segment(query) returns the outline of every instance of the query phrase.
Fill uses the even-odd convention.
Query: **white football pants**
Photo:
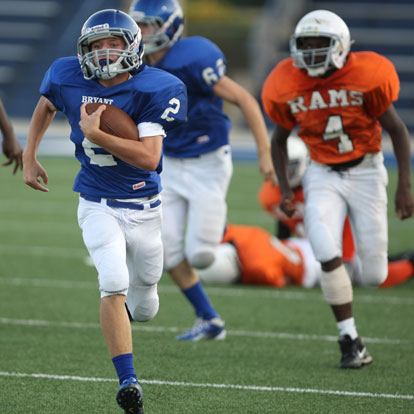
[[[360,164],[346,171],[338,172],[334,171],[328,166],[311,161],[307,168],[303,180],[305,203],[304,220],[307,233],[317,260],[322,263],[342,255],[342,233],[345,218],[348,214],[352,229],[357,253],[361,261],[361,284],[368,286],[376,286],[383,282],[387,275],[387,257],[388,239],[387,216],[387,198],[386,187],[388,183],[388,175],[384,165],[382,152],[375,154],[367,154]]]
[[[230,147],[226,145],[212,152],[193,158],[175,158],[164,156],[163,171],[161,175],[161,180],[163,188],[163,221],[162,236],[164,248],[164,267],[169,270],[175,267],[187,258],[191,266],[198,268],[204,268],[210,265],[214,260],[214,251],[220,243],[224,233],[227,211],[226,196],[233,170]]]
[[[104,198],[100,203],[88,201],[80,197],[78,209],[78,221],[82,231],[84,242],[98,272],[99,287],[102,297],[118,294],[127,295],[126,302],[134,321],[146,321],[152,319],[158,311],[159,301],[157,290],[157,284],[162,275],[163,255],[161,236],[162,214],[161,206],[139,210],[135,210],[124,208],[114,208],[107,206]],[[154,202],[158,199],[154,198],[150,201]],[[143,199],[133,199],[139,201]]]

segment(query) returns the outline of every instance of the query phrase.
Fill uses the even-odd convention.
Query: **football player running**
[[[84,22],[78,42],[78,57],[67,57],[56,60],[46,73],[40,88],[41,97],[33,113],[24,154],[24,182],[39,191],[47,191],[48,175],[36,158],[37,150],[41,140],[57,111],[61,111],[66,115],[71,127],[71,139],[75,145],[75,154],[81,166],[72,189],[79,193],[78,221],[82,231],[84,242],[98,272],[99,286],[101,296],[100,317],[103,334],[120,382],[116,400],[125,413],[143,413],[142,389],[136,377],[133,364],[131,328],[127,309],[134,320],[144,322],[152,319],[158,311],[159,303],[157,284],[162,274],[163,256],[161,233],[161,215],[160,182],[162,141],[170,129],[186,118],[187,99],[185,86],[176,76],[142,65],[143,47],[140,29],[129,15],[118,10],[108,9],[94,13]],[[128,113],[137,125],[140,141],[123,139],[99,130],[100,117],[106,105],[114,105]],[[89,102],[104,103],[92,115],[86,114],[85,105]]]
[[[197,272],[203,283],[261,285],[282,288],[289,285],[294,285],[310,288],[320,284],[321,274],[321,264],[315,258],[303,225],[303,210],[304,206],[303,189],[301,184],[307,161],[307,149],[302,140],[294,136],[290,136],[287,142],[288,160],[288,182],[294,193],[295,213],[291,218],[280,210],[280,187],[266,180],[259,192],[259,199],[264,209],[276,219],[277,227],[276,238],[261,227],[228,223],[221,245],[217,248],[215,260],[212,265]],[[414,277],[414,250],[408,250],[388,258],[388,276],[380,286],[388,288],[399,285]],[[360,285],[360,263],[355,251],[349,220],[345,219],[342,244],[343,251],[342,257],[353,285]]]
[[[298,134],[309,147],[310,159],[303,181],[305,203],[304,214],[305,227],[315,255],[322,267],[321,286],[325,298],[331,307],[337,323],[341,353],[340,368],[359,368],[373,361],[358,334],[352,311],[352,286],[343,264],[341,243],[345,217],[349,217],[358,255],[362,266],[362,283],[367,286],[379,286],[387,277],[387,199],[386,188],[388,179],[381,150],[382,126],[390,135],[397,160],[399,173],[395,201],[396,214],[403,220],[413,216],[414,202],[411,192],[410,169],[410,143],[407,129],[397,114],[392,103],[398,99],[399,79],[394,67],[388,59],[373,52],[350,52],[351,41],[348,27],[340,17],[330,11],[318,10],[307,14],[298,22],[290,42],[291,58],[285,59],[276,66],[265,81],[262,93],[263,104],[267,114],[277,124],[272,140],[272,155],[282,194],[280,208],[289,216],[294,214],[294,194],[288,183],[287,170],[287,139],[292,129],[299,126]]]
[[[229,142],[230,121],[223,111],[223,100],[239,106],[256,141],[260,169],[265,179],[275,179],[266,127],[259,105],[252,95],[226,75],[226,60],[220,49],[206,38],[197,36],[181,39],[183,28],[183,12],[177,0],[134,0],[129,13],[139,25],[142,31],[146,58],[150,65],[167,71],[177,76],[186,84],[189,98],[187,122],[174,130],[164,142],[164,168],[162,177],[163,187],[164,219],[162,232],[165,268],[191,304],[198,318],[192,329],[176,338],[180,340],[224,339],[226,334],[224,322],[216,311],[205,293],[195,269],[201,269],[210,265],[215,259],[215,250],[221,241],[225,227],[227,207],[225,200],[232,173],[232,163]]]
[[[258,198],[262,206],[276,221],[276,237],[283,240],[296,236],[306,244],[308,243],[303,221],[304,202],[302,180],[306,168],[307,158],[307,148],[302,140],[294,136],[290,136],[287,142],[288,162],[288,182],[294,193],[295,214],[289,217],[280,209],[281,193],[279,185],[275,185],[269,181],[264,182],[259,191]],[[407,250],[388,257],[388,272],[386,280],[378,287],[390,287],[398,285],[414,277],[414,250]],[[353,285],[362,285],[360,261],[356,254],[351,227],[347,216],[344,223],[342,239],[342,258]],[[248,243],[244,243],[242,248],[239,244],[237,250],[240,256],[241,249],[249,250],[249,257],[255,255],[254,251],[260,249],[255,237],[250,237]],[[320,277],[311,279],[319,283]],[[265,267],[267,263],[263,262],[260,267]],[[306,280],[304,285],[308,286]],[[233,232],[237,238],[237,233]]]
[[[9,159],[3,163],[2,166],[6,166],[10,165],[14,163],[13,176],[17,171],[18,169],[22,169],[22,157],[23,151],[15,135],[14,130],[3,104],[0,99],[0,130],[3,136],[2,147],[3,153]]]

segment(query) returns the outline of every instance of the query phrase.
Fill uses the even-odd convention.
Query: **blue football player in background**
[[[156,315],[159,305],[157,286],[163,267],[163,253],[161,235],[162,212],[160,195],[161,187],[160,183],[162,140],[175,125],[186,118],[187,98],[185,85],[178,79],[168,73],[142,64],[143,48],[140,29],[129,15],[121,11],[109,9],[94,13],[85,22],[78,40],[78,57],[67,57],[56,60],[46,73],[40,88],[41,96],[33,114],[24,155],[24,182],[39,191],[48,191],[48,175],[36,158],[38,146],[56,111],[61,111],[66,115],[71,127],[71,139],[75,145],[75,155],[82,166],[72,189],[80,194],[78,212],[78,219],[86,246],[97,269],[101,296],[100,317],[104,337],[121,384],[116,397],[119,406],[127,413],[143,413],[142,388],[137,380],[133,365],[131,328],[125,304],[132,318],[137,321],[149,321]],[[135,141],[114,136],[99,130],[100,117],[107,105],[114,105],[128,113],[137,125],[140,141]],[[86,113],[85,106],[89,102],[103,103],[91,116]]]
[[[232,173],[232,162],[229,144],[230,121],[223,111],[223,100],[238,105],[256,141],[260,170],[265,179],[276,180],[270,153],[270,146],[264,120],[257,102],[249,92],[225,75],[226,69],[226,60],[220,49],[208,39],[198,36],[181,39],[183,28],[183,12],[177,0],[135,0],[132,4],[129,13],[140,26],[143,35],[146,63],[174,74],[186,84],[188,96],[188,121],[175,129],[163,143],[164,165],[162,177],[163,187],[164,219],[162,231],[164,250],[164,267],[195,309],[197,320],[192,329],[176,338],[180,340],[224,339],[226,335],[224,322],[213,307],[205,293],[195,269],[208,267],[215,260],[215,250],[222,238],[226,221],[227,208],[225,200]]]

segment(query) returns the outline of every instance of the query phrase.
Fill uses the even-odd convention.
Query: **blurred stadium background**
[[[203,35],[218,44],[226,55],[228,63],[228,74],[243,85],[259,99],[263,81],[276,62],[288,55],[288,40],[299,18],[308,11],[314,9],[327,9],[337,13],[347,22],[354,40],[353,50],[372,50],[385,55],[395,64],[401,80],[401,95],[396,107],[413,136],[414,128],[414,6],[413,0],[217,0],[180,0],[185,12],[185,35]],[[0,95],[13,122],[19,139],[24,144],[30,118],[39,96],[39,88],[43,75],[53,60],[58,57],[76,54],[76,41],[82,24],[91,13],[104,8],[117,8],[128,11],[131,0],[0,0]],[[58,114],[40,149],[42,153],[70,154],[73,146],[68,139],[68,127],[62,114]],[[233,122],[232,140],[235,157],[244,158],[254,158],[253,140],[249,138],[238,108],[228,106],[227,111]],[[387,154],[390,144],[385,137],[383,150]]]
[[[281,290],[255,286],[207,286],[207,293],[227,321],[228,340],[190,345],[172,339],[193,323],[193,314],[170,278],[163,277],[160,284],[160,313],[145,327],[133,326],[134,344],[139,344],[135,356],[145,394],[146,412],[150,413],[274,413],[365,414],[413,412],[414,331],[412,327],[414,279],[392,289],[354,289],[354,305],[360,329],[375,359],[373,367],[356,372],[340,372],[335,368],[338,356],[334,321],[318,287],[301,292],[294,286]],[[87,256],[76,221],[77,195],[70,191],[79,163],[72,157],[44,157],[41,161],[49,173],[51,191],[46,195],[23,185],[20,173],[13,177],[8,168],[0,174],[1,199],[0,280],[0,413],[14,414],[39,413],[45,414],[114,413],[116,380],[99,327],[96,270],[84,264]],[[288,55],[288,39],[298,19],[309,10],[322,7],[339,13],[349,25],[355,44],[352,50],[374,50],[387,56],[395,63],[401,79],[401,96],[396,106],[414,137],[414,0],[351,0],[333,1],[287,0],[180,0],[186,15],[186,35],[200,34],[210,38],[222,48],[228,60],[228,73],[259,98],[263,80],[276,62]],[[129,0],[0,0],[0,93],[20,140],[24,144],[30,118],[39,96],[39,87],[44,73],[55,58],[76,54],[76,42],[82,24],[91,13],[104,8],[129,9]],[[275,221],[259,207],[256,195],[262,179],[254,163],[237,162],[228,197],[229,222],[261,226],[271,232]],[[391,168],[389,192],[390,254],[413,248],[414,220],[401,221],[394,215],[392,197],[395,190],[396,172]],[[39,148],[43,155],[71,155],[73,150],[65,117],[59,114]],[[228,107],[234,126],[231,136],[234,156],[239,160],[255,158],[253,144],[237,108]]]

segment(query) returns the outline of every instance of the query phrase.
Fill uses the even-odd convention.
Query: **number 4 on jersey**
[[[327,141],[335,139],[339,139],[338,144],[338,151],[340,154],[352,151],[354,149],[352,141],[349,137],[349,135],[344,132],[343,127],[342,119],[340,115],[331,115],[328,119],[324,132],[323,136],[323,140]]]

